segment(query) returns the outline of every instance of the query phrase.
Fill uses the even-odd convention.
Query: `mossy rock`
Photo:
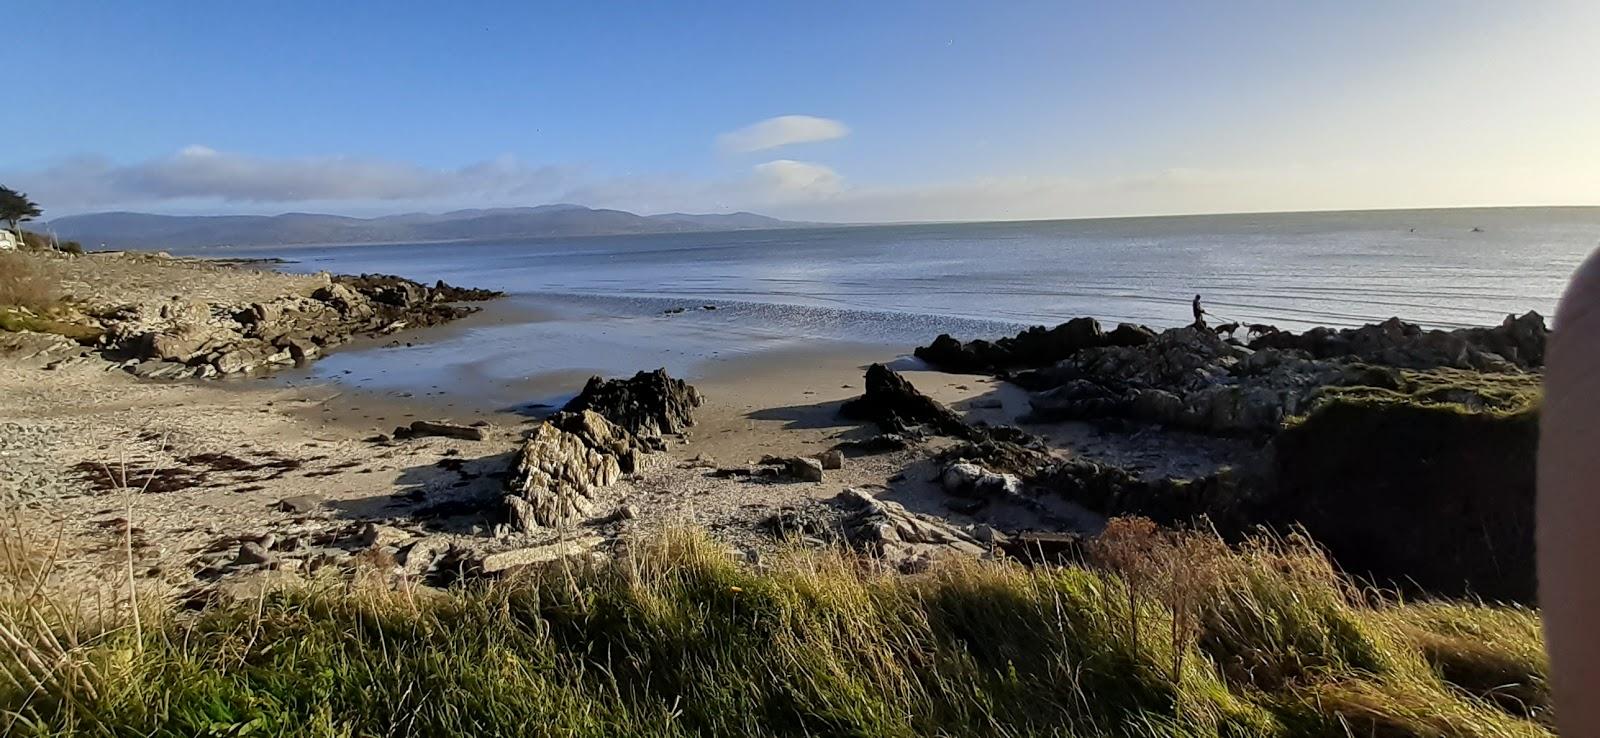
[[[61,335],[86,345],[94,344],[103,336],[103,329],[93,324],[42,316],[14,308],[0,307],[0,330],[11,332],[19,332],[28,331]]]
[[[1344,387],[1319,399],[1310,413],[1287,424],[1271,443],[1274,489],[1261,512],[1265,523],[1303,525],[1347,570],[1389,583],[1444,594],[1474,594],[1492,599],[1532,602],[1536,594],[1534,564],[1534,499],[1540,377],[1536,375],[1490,375],[1444,370],[1408,373],[1405,391]]]

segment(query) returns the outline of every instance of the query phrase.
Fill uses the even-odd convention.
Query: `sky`
[[[183,213],[327,212],[362,215],[567,202],[646,213],[754,211],[785,218],[826,221],[982,220],[1369,208],[1600,204],[1600,1],[1090,2],[642,3],[184,2],[94,3],[54,0],[9,6],[2,21],[11,74],[0,124],[0,183],[27,192],[52,216],[107,210]]]

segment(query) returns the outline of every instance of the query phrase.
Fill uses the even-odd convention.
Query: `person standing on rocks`
[[[1192,306],[1194,321],[1193,326],[1198,329],[1204,330],[1208,328],[1203,316],[1208,315],[1203,309],[1201,305],[1201,295],[1197,294],[1193,297]]]

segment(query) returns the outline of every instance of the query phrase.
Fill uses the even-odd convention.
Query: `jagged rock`
[[[839,470],[843,468],[844,464],[844,455],[839,449],[833,449],[816,455],[815,457],[820,463],[823,470]]]
[[[637,470],[641,456],[653,450],[646,442],[593,411],[561,412],[554,414],[547,419],[568,433],[578,436],[588,447],[599,450],[615,458],[622,473],[631,474]]]
[[[980,556],[987,552],[987,548],[959,529],[945,522],[912,514],[898,503],[880,500],[861,490],[848,487],[834,502],[847,512],[842,524],[846,536],[853,544],[868,549],[892,564],[904,568],[917,566],[931,557],[950,554]]]
[[[848,418],[872,421],[889,433],[902,433],[915,426],[926,426],[939,433],[964,438],[973,437],[974,431],[960,416],[945,406],[920,392],[905,378],[881,364],[872,364],[867,370],[865,376],[865,394],[847,402],[841,407],[841,414]]]
[[[568,412],[595,411],[614,424],[642,437],[659,437],[664,434],[680,433],[693,424],[693,410],[703,404],[703,399],[694,387],[681,380],[671,378],[663,368],[652,372],[640,372],[628,380],[607,380],[597,376],[590,379],[582,391],[562,409]]]
[[[507,489],[506,505],[510,522],[519,530],[558,526],[573,522],[588,514],[595,490],[618,481],[624,471],[623,465],[633,469],[642,450],[633,437],[594,411],[585,410],[577,413],[557,413],[536,428],[519,451]]]
[[[976,464],[968,462],[957,462],[947,466],[941,476],[941,483],[947,493],[958,496],[984,498],[1009,497],[1019,497],[1022,492],[1022,483],[1018,478],[1010,474],[991,472]]]

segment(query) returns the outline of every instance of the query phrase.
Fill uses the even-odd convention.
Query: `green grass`
[[[1400,370],[1401,386],[1397,389],[1360,385],[1327,387],[1320,390],[1307,415],[1330,403],[1349,403],[1373,406],[1402,405],[1467,414],[1483,414],[1501,417],[1521,416],[1536,413],[1542,398],[1542,375],[1536,373],[1514,374],[1497,374],[1445,368],[1424,371]],[[1290,426],[1304,421],[1305,415],[1288,420]]]
[[[609,562],[550,567],[510,582],[441,591],[328,582],[189,615],[147,607],[137,630],[125,616],[106,623],[64,614],[25,586],[14,587],[0,614],[0,731],[10,735],[367,735],[1290,736],[1547,736],[1548,696],[1536,613],[1470,604],[1402,604],[1370,600],[1339,578],[1318,551],[1295,539],[1256,541],[1234,551],[1197,535],[1139,531],[1102,557],[1105,567],[1032,569],[1010,564],[955,562],[917,576],[886,574],[846,551],[794,552],[759,572],[730,560],[722,547],[695,533],[673,533]]]

